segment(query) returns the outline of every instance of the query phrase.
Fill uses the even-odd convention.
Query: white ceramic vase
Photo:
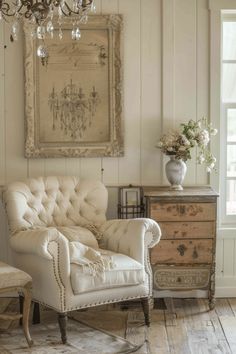
[[[171,185],[170,189],[175,190],[183,190],[182,184],[187,170],[187,167],[184,161],[177,159],[176,159],[175,155],[171,155],[169,160],[165,166],[166,176],[168,180]]]

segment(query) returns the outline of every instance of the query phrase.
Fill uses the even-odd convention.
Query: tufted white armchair
[[[41,177],[21,182],[10,183],[5,192],[5,201],[10,230],[10,243],[14,253],[15,265],[32,276],[33,282],[33,301],[51,307],[59,313],[59,324],[63,343],[67,341],[66,330],[66,314],[70,311],[103,304],[118,302],[131,299],[140,298],[143,306],[146,324],[150,325],[149,314],[149,300],[152,293],[152,274],[150,265],[148,248],[152,247],[159,242],[161,233],[158,224],[150,219],[111,220],[106,222],[107,196],[107,191],[104,185],[99,181],[81,180],[75,177]],[[98,272],[91,272],[85,271],[87,264],[84,266],[76,257],[80,257],[82,252],[75,247],[82,244],[86,251],[96,250],[96,256],[103,252],[112,262],[112,267],[106,267]],[[98,263],[91,261],[92,267]]]

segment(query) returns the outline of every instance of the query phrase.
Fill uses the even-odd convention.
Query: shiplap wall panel
[[[174,107],[174,100],[175,102],[174,93],[175,74],[174,71],[174,58],[175,28],[174,5],[174,0],[166,0],[162,2],[162,65],[163,74],[162,83],[162,117],[161,124],[163,132],[174,127],[175,114]]]
[[[101,10],[102,14],[118,14],[119,10],[119,0],[101,0]]]
[[[218,237],[217,239],[216,248],[216,277],[219,278],[223,276],[224,269],[223,265],[224,253],[224,241],[223,239]]]
[[[54,175],[59,175],[61,176],[66,175],[66,158],[48,158],[46,159],[45,160],[45,167],[44,172],[45,170],[45,176]]]
[[[234,275],[234,254],[235,240],[233,239],[224,239],[224,244],[223,263],[223,271],[224,277],[230,277]]]
[[[100,14],[102,11],[102,0],[95,0],[96,12],[98,14]]]
[[[22,179],[27,177],[28,166],[27,159],[24,158],[24,84],[23,61],[23,39],[22,32],[19,36],[18,40],[13,43],[10,42],[10,26],[5,24],[5,43],[7,47],[5,51],[5,121],[6,127],[5,146],[6,156],[5,154],[6,162],[6,182],[18,179]]]
[[[100,181],[102,178],[101,170],[102,168],[102,159],[100,158],[81,158],[80,165],[80,177],[83,178],[99,179]]]
[[[197,42],[196,73],[196,119],[200,119],[203,117],[211,118],[209,116],[209,50],[209,17],[208,4],[206,0],[197,0],[196,19],[197,32],[196,33],[197,39],[196,37]],[[208,180],[208,175],[207,177],[205,166],[197,165],[196,170],[196,184],[198,180],[203,184],[209,183]]]
[[[40,176],[44,176],[45,174],[45,159],[28,159],[28,177],[31,178]]]
[[[109,185],[118,185],[119,183],[119,158],[107,158],[105,156],[102,160],[103,176],[103,182]],[[102,6],[101,8],[102,14],[118,14],[119,12],[119,0],[102,0]]]
[[[175,99],[175,94],[174,89],[175,83],[174,60],[175,38],[175,25],[174,0],[166,0],[162,2],[162,116],[160,122],[160,126],[162,130],[160,134],[174,128],[175,116],[175,109],[174,105]],[[165,173],[165,165],[168,160],[162,153],[161,158],[162,163],[160,166],[160,171],[163,184],[168,184]]]
[[[175,84],[174,88],[175,92],[174,97],[175,124],[175,128],[179,128],[179,124],[190,119],[196,120],[196,98],[197,94],[196,79],[196,4],[197,0],[174,0],[175,6],[174,11],[175,17],[174,21],[175,35],[174,53],[175,67],[174,71],[175,77]],[[188,170],[184,182],[186,184],[191,184],[195,182],[196,172],[196,164],[195,159],[187,161]],[[194,150],[191,154],[193,158],[196,156]]]
[[[5,25],[3,21],[1,21],[0,26],[0,184],[4,184],[5,182],[5,77],[4,79],[5,74],[4,70],[5,64],[5,58],[4,39],[4,35]]]
[[[141,180],[140,157],[140,127],[141,123],[140,102],[140,33],[140,1],[135,1],[119,0],[119,9],[124,17],[124,99],[124,110],[125,130],[124,134],[125,138],[125,156],[120,158],[119,167],[120,171],[119,176],[120,183],[127,184],[131,183],[136,184],[140,184]]]
[[[81,178],[86,178],[97,179],[101,180],[101,158],[82,158],[80,159],[79,168],[79,174]],[[101,14],[102,12],[102,0],[95,0],[96,12],[97,14]]]
[[[79,158],[66,158],[65,163],[65,174],[67,175],[80,176],[80,169],[81,159]]]
[[[141,1],[141,17],[140,21],[141,41],[140,51],[141,69],[141,83],[140,93],[141,97],[140,101],[141,123],[141,132],[140,136],[141,156],[140,166],[141,172],[141,184],[152,185],[161,183],[161,171],[160,166],[162,162],[160,150],[155,147],[156,146],[161,129],[160,123],[161,117],[161,31],[161,0],[150,0],[148,5],[147,7],[145,1]],[[155,21],[149,21],[153,14],[154,13],[158,14],[155,19]]]

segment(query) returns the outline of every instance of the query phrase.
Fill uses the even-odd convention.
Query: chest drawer
[[[186,238],[184,239],[199,238],[214,238],[215,234],[215,222],[213,221],[197,222],[193,222],[189,221],[191,222],[159,222],[159,225],[161,229],[162,235],[162,240],[165,239],[181,239]]]
[[[151,264],[182,264],[212,263],[212,253],[213,241],[210,239],[201,239],[199,240],[195,239],[189,240],[183,239],[178,240],[161,240],[158,245],[151,250]]]
[[[158,222],[165,221],[214,221],[216,218],[216,207],[214,203],[160,203],[156,202],[151,204],[150,209],[150,217]]]
[[[177,267],[173,267],[169,266],[169,267],[157,265],[153,267],[153,285],[154,289],[168,289],[172,290],[185,289],[190,289],[205,288],[209,284],[210,276],[210,267],[205,266],[203,267],[199,266],[190,268],[191,267],[183,267],[181,266]]]

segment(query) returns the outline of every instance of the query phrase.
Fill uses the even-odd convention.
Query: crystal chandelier
[[[8,18],[12,18],[12,27],[10,39],[14,41],[18,39],[19,27],[19,22],[23,17],[31,23],[31,34],[32,38],[37,38],[43,42],[37,47],[37,55],[41,58],[43,65],[47,60],[48,56],[48,52],[44,42],[45,38],[53,38],[54,34],[55,17],[58,25],[58,33],[59,39],[63,38],[62,26],[64,17],[71,17],[72,21],[72,25],[71,36],[73,40],[80,40],[81,34],[79,27],[80,23],[86,23],[87,21],[89,12],[95,12],[95,7],[94,0],[15,0],[0,0],[0,20],[4,19],[7,23]]]

